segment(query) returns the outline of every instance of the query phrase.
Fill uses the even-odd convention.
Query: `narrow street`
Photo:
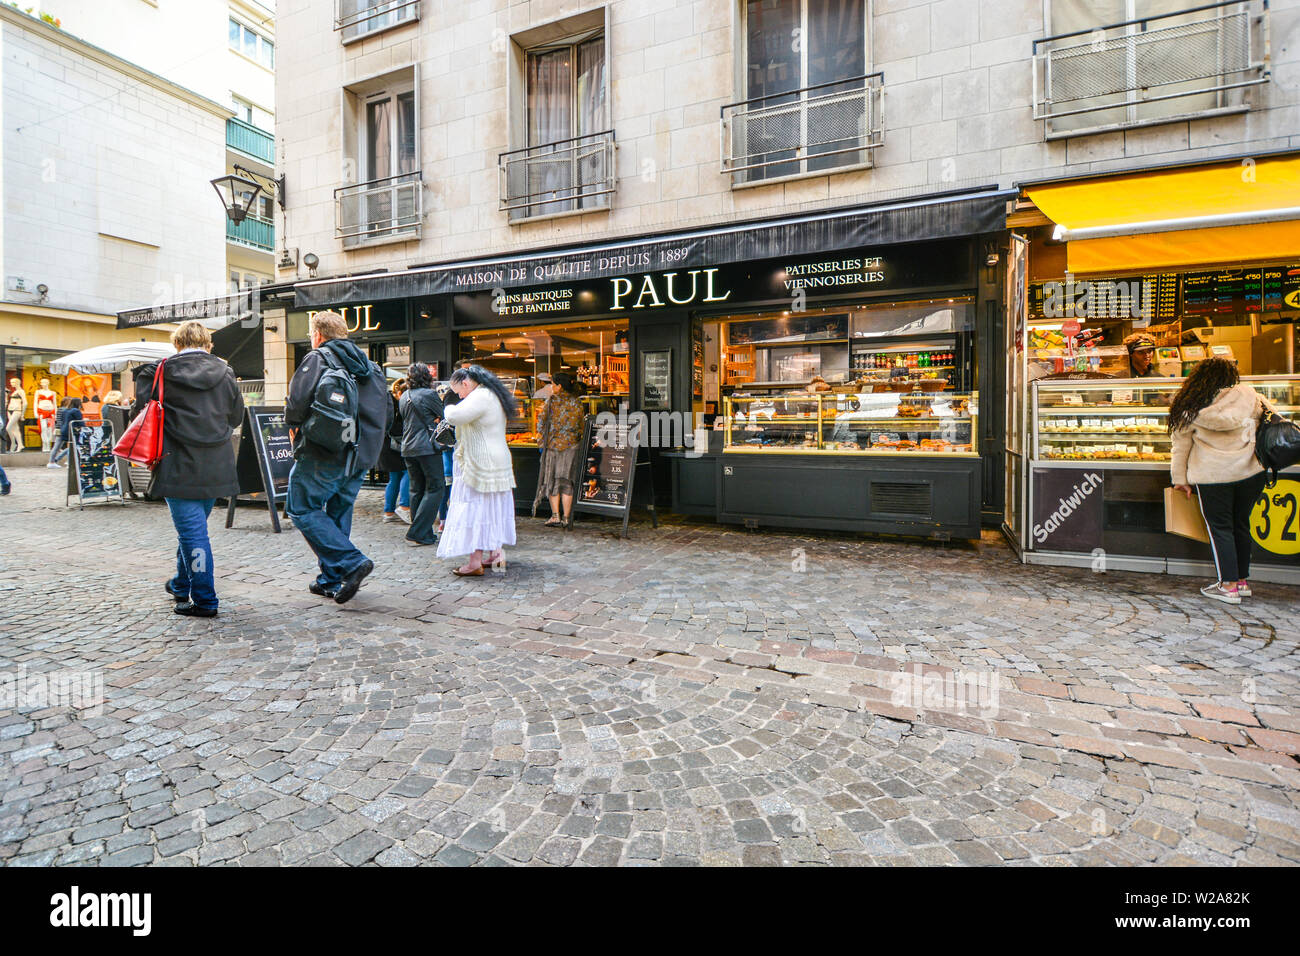
[[[404,546],[401,524],[381,524],[379,492],[362,492],[353,533],[378,569],[345,607],[307,593],[314,561],[296,531],[272,534],[265,510],[243,506],[229,531],[221,511],[211,517],[221,615],[213,621],[176,617],[162,585],[174,563],[175,534],[161,504],[61,508],[63,472],[11,467],[14,494],[0,499],[0,678],[0,860],[5,864],[708,864],[1300,864],[1300,630],[1294,620],[1300,589],[1265,585],[1237,608],[1199,598],[1195,579],[1024,567],[994,534],[973,546],[742,530],[673,518],[657,530],[637,523],[628,542],[612,535],[615,523],[586,518],[568,533],[524,517],[505,574],[457,580],[431,550]],[[51,702],[23,693],[54,672],[102,681],[102,701]]]

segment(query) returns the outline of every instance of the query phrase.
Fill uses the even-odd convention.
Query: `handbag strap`
[[[153,390],[156,395],[156,399],[161,406],[163,399],[164,377],[163,373],[165,363],[165,359],[159,361],[155,374],[153,386]]]

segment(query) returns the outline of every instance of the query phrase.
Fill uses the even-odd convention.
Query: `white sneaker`
[[[1228,590],[1223,588],[1219,581],[1202,588],[1200,593],[1209,598],[1220,601],[1224,603],[1238,605],[1242,602],[1238,590]]]
[[[50,462],[45,466],[49,469],[58,469],[62,466],[57,463]]]
[[[397,518],[407,525],[411,524],[411,514],[409,508],[398,507],[395,513]]]
[[[394,522],[399,520],[395,513],[384,513],[382,517],[382,523],[389,523]]]

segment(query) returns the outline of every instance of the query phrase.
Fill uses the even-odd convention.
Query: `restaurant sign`
[[[722,308],[741,304],[791,304],[797,309],[808,298],[901,290],[967,286],[974,282],[970,245],[961,239],[918,246],[890,247],[828,257],[779,259],[712,267],[646,272],[527,288],[504,288],[456,295],[453,300],[454,318],[459,325],[490,325],[529,320],[557,320],[598,315],[634,314],[651,310],[679,308]]]

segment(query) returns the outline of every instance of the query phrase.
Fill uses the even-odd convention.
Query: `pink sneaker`
[[[1201,593],[1206,597],[1226,603],[1236,605],[1242,602],[1236,587],[1226,588],[1222,587],[1221,582],[1215,582],[1201,589]]]

